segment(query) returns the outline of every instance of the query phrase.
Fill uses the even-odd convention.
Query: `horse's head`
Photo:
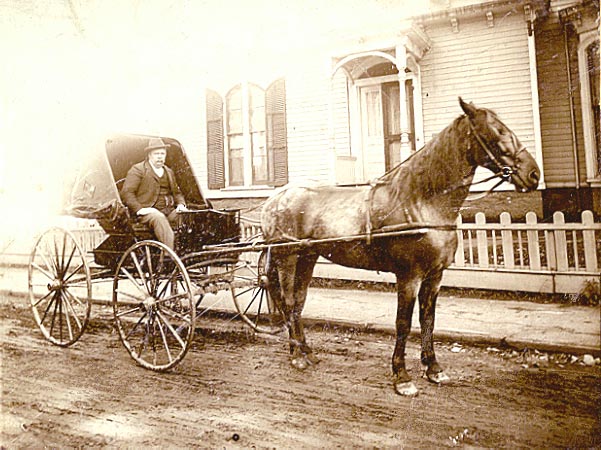
[[[517,137],[497,116],[494,112],[485,108],[478,108],[472,103],[465,103],[459,96],[459,102],[462,109],[468,117],[471,131],[475,136],[479,144],[474,151],[473,158],[477,164],[499,174],[505,179],[515,185],[517,190],[528,192],[536,189],[540,178],[540,170],[535,160],[521,143]]]

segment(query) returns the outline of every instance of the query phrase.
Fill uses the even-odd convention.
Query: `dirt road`
[[[600,406],[601,402],[600,368],[571,363],[568,355],[527,354],[443,343],[437,344],[438,356],[453,382],[441,387],[429,383],[421,376],[418,342],[408,342],[408,365],[421,393],[415,398],[404,398],[394,394],[389,377],[392,336],[314,326],[307,332],[322,363],[302,374],[288,365],[287,344],[282,337],[255,337],[238,321],[216,320],[201,322],[192,349],[181,364],[169,373],[156,373],[137,367],[115,334],[108,313],[95,306],[90,329],[74,347],[62,349],[45,342],[21,299],[0,299],[0,337],[2,344],[2,425],[1,442],[4,448],[77,447],[102,447],[301,448],[370,448],[509,447],[513,448],[586,447],[601,446]]]

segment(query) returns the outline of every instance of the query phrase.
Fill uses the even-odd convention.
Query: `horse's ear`
[[[471,118],[474,118],[476,114],[477,110],[476,106],[471,102],[469,104],[463,101],[462,97],[458,97],[460,106],[466,115]]]

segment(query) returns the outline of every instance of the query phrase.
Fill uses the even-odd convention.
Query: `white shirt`
[[[164,167],[157,168],[152,165],[154,164],[150,163],[151,167],[157,176],[160,178],[163,176],[165,170]]]

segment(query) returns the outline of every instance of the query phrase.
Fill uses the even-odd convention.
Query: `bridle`
[[[472,133],[483,150],[484,150],[490,161],[496,167],[497,171],[490,176],[475,182],[466,177],[457,185],[449,188],[444,191],[447,193],[463,187],[485,183],[499,177],[499,181],[492,187],[483,194],[477,197],[480,198],[489,194],[492,192],[504,182],[511,182],[512,175],[516,173],[515,166],[511,166],[507,164],[503,164],[494,154],[481,135],[476,129],[471,119],[467,116],[469,127],[468,137]],[[515,160],[522,151],[527,151],[526,147],[522,145],[515,154],[512,155]],[[515,135],[512,132],[512,140],[515,144],[516,139]],[[470,147],[471,143],[468,144],[468,150]]]
[[[473,133],[476,139],[491,161],[499,171],[495,175],[495,177],[501,177],[501,182],[505,181],[509,182],[511,179],[511,175],[515,173],[514,167],[512,167],[506,164],[502,164],[492,152],[486,143],[476,129],[471,119],[468,116],[468,121],[471,133]],[[521,152],[526,151],[526,147],[522,145],[512,157],[516,159]],[[512,132],[512,140],[515,144],[516,140],[515,135]]]

